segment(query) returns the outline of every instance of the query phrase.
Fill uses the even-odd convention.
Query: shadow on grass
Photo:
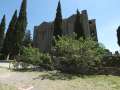
[[[113,67],[115,68],[111,67],[103,67],[105,68],[100,68],[100,69],[94,72],[95,71],[90,71],[90,73],[88,74],[70,74],[64,73],[57,71],[49,71],[44,69],[40,69],[40,68],[36,70],[37,69],[30,69],[32,68],[26,69],[13,70],[13,71],[20,72],[38,72],[43,73],[41,74],[36,77],[32,79],[35,80],[39,79],[43,80],[47,80],[45,79],[52,80],[72,80],[78,78],[78,77],[83,78],[87,76],[87,77],[97,75],[109,75],[116,76],[120,76],[120,68]],[[92,72],[94,73],[91,73]]]
[[[50,71],[43,68],[26,68],[22,69],[24,68],[21,68],[17,69],[11,69],[12,71],[19,72],[39,72],[48,71]]]
[[[44,74],[40,75],[37,77],[33,78],[33,80],[41,79],[42,80],[47,80],[45,79],[52,80],[72,80],[77,78],[78,77],[84,78],[84,75],[79,75],[81,74],[77,75],[79,74],[70,74],[62,73],[58,71],[52,71],[48,72]]]
[[[116,76],[120,76],[120,68],[106,67],[107,68],[102,68],[95,73],[85,74],[70,74],[62,73],[58,71],[48,71],[48,72],[38,76],[38,77],[32,79],[34,80],[39,79],[44,80],[48,79],[49,80],[71,80],[79,78],[77,77],[83,78],[91,76],[102,75],[109,75]]]

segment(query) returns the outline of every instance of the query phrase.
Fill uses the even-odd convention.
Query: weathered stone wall
[[[91,37],[92,37],[97,41],[98,41],[97,32],[96,24],[96,20],[94,19],[90,20],[89,19],[89,24]]]
[[[83,10],[82,13],[82,22],[84,31],[85,37],[90,37],[90,31],[89,24],[88,15],[86,10]]]
[[[39,26],[35,26],[34,31],[34,35],[37,35],[35,36],[34,37],[33,41],[34,43],[34,47],[38,48],[41,50],[39,51],[45,52],[50,50],[51,44],[53,33],[53,25],[50,23],[45,22],[43,23]]]

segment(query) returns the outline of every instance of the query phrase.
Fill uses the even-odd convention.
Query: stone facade
[[[34,34],[33,39],[34,43],[34,47],[39,48],[42,52],[46,52],[49,51],[51,46],[53,34],[54,27],[53,22],[44,22],[38,26],[35,26],[34,29]],[[83,10],[80,15],[81,19],[80,21],[82,22],[83,27],[85,35],[85,37],[95,37],[95,40],[98,41],[97,36],[96,25],[96,21],[95,19],[91,20],[88,20],[88,15],[86,10]],[[73,15],[68,18],[63,20],[63,26],[62,24],[63,28],[63,35],[70,34],[72,34],[74,31],[74,24],[76,16],[77,15]]]

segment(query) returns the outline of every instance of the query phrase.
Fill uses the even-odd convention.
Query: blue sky
[[[109,49],[113,52],[117,50],[119,50],[119,48],[117,44],[116,31],[117,28],[120,23],[120,0],[61,0],[62,8],[63,19],[68,17],[75,13],[76,13],[76,9],[82,10],[87,9],[89,15],[89,19],[93,19],[95,18],[97,23],[97,27],[99,42],[103,43],[107,49]],[[58,0],[28,0],[27,12],[28,14],[28,27],[26,27],[32,31],[33,31],[35,25],[38,25],[44,21],[53,21],[55,16]],[[0,0],[0,21],[2,17],[5,13],[7,20],[7,26],[13,14],[16,8],[19,12],[20,5],[22,0]]]

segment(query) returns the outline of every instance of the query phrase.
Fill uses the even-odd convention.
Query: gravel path
[[[5,63],[3,62],[1,63],[0,64],[0,83],[12,85],[16,86],[19,90],[34,90],[33,87],[32,83],[30,82],[33,80],[34,76],[30,76],[32,75],[28,72],[24,73],[25,72],[13,72],[9,70],[8,71],[9,65],[9,63]]]

